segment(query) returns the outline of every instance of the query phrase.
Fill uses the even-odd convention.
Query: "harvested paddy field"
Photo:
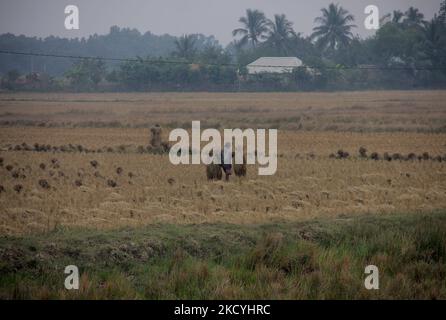
[[[379,92],[253,94],[255,93],[45,94],[0,94],[0,234],[1,276],[0,297],[7,298],[329,298],[445,298],[444,285],[446,182],[446,91]],[[207,181],[205,165],[172,165],[167,152],[150,148],[150,126],[160,124],[164,142],[172,128],[190,129],[192,120],[201,120],[202,127],[225,128],[278,128],[277,171],[273,176],[258,176],[257,165],[248,165],[246,177],[231,177],[229,181]],[[380,265],[389,277],[383,283],[383,290],[375,295],[361,288],[364,263]],[[84,273],[81,291],[71,294],[63,290],[63,266],[69,263],[80,264]],[[156,281],[148,273],[158,275]],[[75,249],[67,249],[74,242]]]

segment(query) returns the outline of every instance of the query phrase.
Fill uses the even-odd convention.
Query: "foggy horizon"
[[[158,35],[168,34],[175,36],[199,33],[209,36],[214,36],[224,47],[235,39],[232,35],[232,30],[240,26],[239,18],[245,15],[246,9],[257,9],[264,12],[269,19],[273,18],[274,14],[285,14],[289,20],[293,22],[295,31],[301,33],[303,37],[310,35],[315,24],[314,19],[320,15],[320,9],[326,7],[332,2],[337,3],[354,15],[356,27],[353,31],[354,36],[358,35],[363,38],[373,35],[375,31],[365,30],[363,23],[365,18],[364,9],[367,5],[373,4],[379,7],[381,17],[395,10],[405,11],[411,6],[418,8],[426,20],[431,19],[440,7],[440,0],[396,0],[392,1],[376,0],[342,1],[315,0],[310,3],[301,1],[287,0],[246,0],[242,1],[188,0],[183,1],[173,0],[152,0],[148,1],[138,0],[132,0],[124,2],[117,0],[98,0],[94,1],[82,0],[75,0],[67,2],[62,2],[55,0],[34,1],[27,0],[1,1],[0,6],[0,34],[9,33],[41,38],[52,36],[64,38],[86,38],[95,34],[101,35],[109,32],[111,26],[115,25],[121,28],[137,29],[142,34],[149,32]],[[64,9],[69,4],[78,6],[79,10],[80,30],[65,30],[64,25],[65,16]]]

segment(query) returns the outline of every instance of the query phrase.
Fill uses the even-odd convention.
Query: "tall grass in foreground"
[[[366,216],[341,219],[326,219],[289,223],[281,222],[258,225],[208,224],[194,225],[155,225],[137,229],[124,229],[116,231],[59,230],[53,233],[23,238],[0,238],[0,299],[122,299],[373,299],[446,299],[446,211],[420,215]],[[80,289],[69,291],[64,288],[64,267],[69,264],[78,265],[81,274]],[[364,286],[364,267],[370,264],[377,265],[380,275],[380,290],[366,290]]]

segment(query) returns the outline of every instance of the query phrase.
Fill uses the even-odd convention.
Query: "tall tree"
[[[337,4],[331,3],[328,8],[321,8],[322,16],[316,18],[314,21],[320,25],[313,29],[312,39],[316,39],[316,43],[322,48],[329,48],[333,50],[341,46],[345,46],[350,42],[353,37],[351,30],[356,26],[350,23],[354,21],[353,15],[349,14],[347,10]]]
[[[284,14],[276,14],[274,17],[274,21],[268,20],[267,24],[269,29],[268,34],[268,42],[280,52],[283,54],[289,54],[292,49],[292,40],[297,36],[293,28],[293,23],[287,19]]]
[[[404,13],[399,10],[394,10],[393,13],[392,22],[395,23],[400,23],[402,20],[404,16]]]
[[[263,12],[258,10],[246,9],[246,16],[239,19],[239,22],[244,26],[241,28],[234,29],[232,33],[234,37],[237,36],[242,36],[237,43],[240,48],[250,43],[252,47],[256,47],[261,40],[265,38],[265,33],[268,31],[267,20]]]
[[[76,90],[90,90],[95,88],[105,75],[105,64],[103,60],[97,59],[82,59],[74,64],[65,74],[68,79],[69,79]]]
[[[190,60],[194,57],[197,51],[196,48],[196,39],[194,35],[190,35],[184,34],[186,35],[183,35],[179,38],[175,40],[175,46],[176,48],[173,54],[178,57]]]
[[[208,45],[200,51],[199,57],[200,61],[205,63],[212,64],[227,64],[231,62],[231,58],[228,52],[225,51],[221,46],[217,45]]]
[[[406,24],[414,26],[415,25],[421,25],[423,22],[424,15],[420,12],[419,13],[419,9],[412,7],[410,7],[405,13],[406,18],[405,19],[404,21]]]

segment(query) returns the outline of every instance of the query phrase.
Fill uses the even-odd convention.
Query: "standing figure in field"
[[[232,165],[232,160],[234,160],[235,154],[231,149],[231,146],[228,142],[223,150],[221,150],[220,154],[215,156],[220,157],[220,164],[215,163],[211,163],[206,166],[206,173],[208,180],[222,180],[222,170],[225,174],[225,178],[228,182],[229,177],[232,173],[232,166],[236,176],[241,177],[245,177],[247,172],[247,162],[245,153],[243,156],[243,164],[236,164]],[[210,156],[213,156],[212,150]]]
[[[225,180],[228,181],[229,177],[232,173],[232,151],[230,143],[226,143],[223,150],[222,150],[217,154],[214,155],[211,150],[210,156],[214,158],[214,162],[211,163],[206,166],[206,173],[208,180],[222,180],[222,170],[225,174]],[[218,164],[215,160],[219,158],[220,162]]]
[[[161,128],[158,123],[154,125],[156,126],[152,126],[150,129],[151,134],[150,145],[154,148],[160,148],[161,146],[162,141],[161,140]]]

